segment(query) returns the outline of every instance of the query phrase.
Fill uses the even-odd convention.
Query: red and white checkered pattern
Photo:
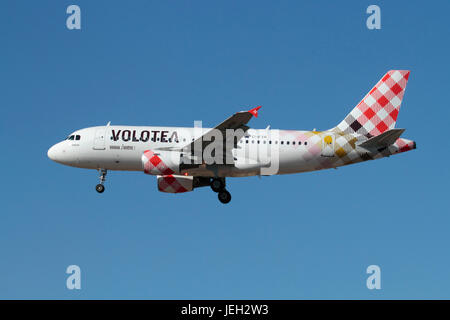
[[[146,174],[159,175],[170,175],[174,173],[175,171],[168,167],[157,154],[150,150],[148,150],[143,153],[142,158],[142,162],[144,166],[144,171]]]
[[[390,129],[394,128],[410,72],[409,70],[389,70],[383,77],[355,108],[351,112],[334,130],[345,133],[356,133],[364,135],[368,137],[376,136]]]
[[[168,175],[162,176],[157,175],[157,180],[158,190],[162,192],[171,193],[181,193],[191,191],[193,190],[193,176]]]
[[[394,144],[394,148],[396,148],[396,153],[400,153],[416,149],[416,143],[417,142],[402,138],[398,138]]]

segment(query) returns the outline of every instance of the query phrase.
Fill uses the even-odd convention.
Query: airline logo
[[[153,142],[157,141],[164,142],[178,142],[178,135],[177,131],[172,131],[172,132],[164,130],[161,131],[157,130],[143,130],[139,132],[136,130],[114,130],[114,129],[110,131],[112,135],[111,137],[113,141],[118,141],[120,140],[126,142],[130,141],[135,142],[145,142],[149,141],[149,140]]]

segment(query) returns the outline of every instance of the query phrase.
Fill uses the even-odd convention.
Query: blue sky
[[[448,19],[450,3],[442,1],[430,5],[423,2],[399,1],[189,1],[72,1],[0,1],[0,88],[2,155],[0,234],[0,298],[124,299],[219,299],[223,298],[288,299],[337,299],[450,298],[449,212],[448,187],[449,177],[447,128],[450,114],[448,106],[450,39]],[[78,128],[107,124],[192,126],[194,120],[202,120],[204,126],[213,126],[232,114],[250,106],[263,105],[259,117],[250,123],[254,128],[327,129],[336,125],[389,69],[411,69],[411,74],[396,126],[407,129],[403,137],[416,140],[418,149],[398,156],[327,171],[293,175],[227,180],[233,199],[229,205],[222,205],[209,187],[178,195],[158,193],[155,178],[139,173],[109,172],[106,192],[100,196],[93,189],[98,180],[98,172],[61,166],[47,159],[48,148]],[[382,290],[367,290],[365,269],[373,263],[382,267]],[[82,30],[66,29],[66,7],[72,3],[81,6]],[[65,269],[72,264],[81,266],[82,290],[67,290]],[[382,30],[367,30],[365,10],[371,3],[380,5]]]

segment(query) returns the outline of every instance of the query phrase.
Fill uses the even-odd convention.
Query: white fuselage
[[[256,129],[249,129],[240,140],[232,151],[233,165],[216,164],[187,169],[178,173],[192,176],[219,177],[232,177],[260,175],[284,174],[317,170],[341,166],[349,163],[342,160],[335,151],[339,147],[337,143],[338,139],[333,132]],[[48,155],[52,160],[67,165],[81,168],[134,171],[144,171],[141,158],[144,151],[175,148],[181,148],[191,143],[194,139],[203,135],[210,128],[166,127],[128,126],[115,126],[110,125],[82,129],[70,134],[71,140],[67,139],[49,148]],[[346,159],[352,159],[351,163],[363,161],[368,159],[361,159],[361,151],[356,148],[350,149],[346,154]],[[345,136],[346,141],[365,139],[359,135],[354,134]]]
[[[141,157],[144,151],[162,148],[180,148],[190,143],[195,138],[210,130],[208,127],[203,129],[180,127],[103,126],[78,130],[72,134],[74,140],[65,140],[52,147],[49,151],[49,157],[60,163],[80,168],[135,171],[143,171]],[[249,129],[233,151],[233,155],[236,161],[235,166],[215,165],[215,170],[211,170],[211,166],[187,170],[189,175],[200,176],[246,176],[259,174],[261,167],[269,165],[273,160],[275,153],[271,156],[269,149],[269,138],[272,145],[279,147],[278,158],[279,167],[278,174],[299,172],[313,170],[316,164],[308,155],[307,146],[307,141],[293,145],[294,137],[280,138],[280,130],[261,130]],[[75,140],[78,135],[80,140]]]

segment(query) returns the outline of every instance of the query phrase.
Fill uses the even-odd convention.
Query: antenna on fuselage
[[[111,122],[112,121],[109,121],[106,126],[108,126],[106,127],[110,126]]]

